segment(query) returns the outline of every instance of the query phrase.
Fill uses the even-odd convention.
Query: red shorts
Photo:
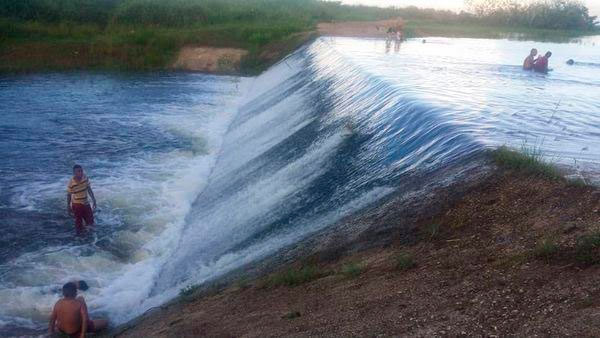
[[[74,212],[76,230],[79,231],[83,230],[83,226],[82,221],[85,220],[86,225],[89,226],[94,224],[93,212],[90,205],[74,203],[72,205],[73,214]]]

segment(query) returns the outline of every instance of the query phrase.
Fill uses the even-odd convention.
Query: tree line
[[[585,31],[598,29],[598,25],[597,16],[591,16],[588,9],[582,2],[573,0],[464,0],[467,6],[472,14],[468,14],[480,21],[496,25],[516,26],[534,28],[574,30],[581,30]]]
[[[180,27],[238,22],[271,22],[292,21],[301,26],[307,27],[321,21],[360,20],[386,19],[400,16],[408,20],[427,20],[451,23],[478,23],[487,25],[588,31],[598,29],[597,17],[590,15],[587,7],[577,0],[464,0],[468,10],[460,13],[414,7],[400,8],[382,8],[362,6],[348,6],[335,1],[303,0],[0,0],[0,17],[26,21],[91,23],[101,25],[117,24],[126,25],[150,25]]]
[[[336,20],[373,20],[392,17],[395,12],[383,8],[360,6],[345,6],[338,2],[311,0],[0,0],[0,17],[10,18],[27,21],[58,22],[65,21],[97,24],[101,25],[116,24],[176,26],[187,26],[228,23],[232,22],[275,21],[293,21],[312,22]]]

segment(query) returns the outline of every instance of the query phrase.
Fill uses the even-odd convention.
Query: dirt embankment
[[[357,252],[339,246],[334,252],[314,254],[301,258],[279,271],[254,280],[240,279],[223,289],[193,293],[140,319],[136,324],[120,328],[116,336],[178,336],[362,336],[385,335],[416,336],[452,336],[461,335],[494,336],[597,336],[600,328],[600,265],[600,189],[509,172],[498,169],[486,173],[458,194],[455,186],[437,189],[425,204],[435,206],[427,213],[404,203],[402,198],[395,198],[363,216],[347,220],[344,227],[370,223],[369,229],[348,244],[365,249]]]
[[[202,71],[214,73],[231,73],[239,70],[239,66],[243,57],[247,55],[247,51],[243,49],[227,48],[201,47],[185,47],[180,50],[177,59],[172,66],[174,69],[181,69],[191,71]]]

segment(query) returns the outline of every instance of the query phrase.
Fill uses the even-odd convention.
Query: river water
[[[257,78],[242,78],[179,73],[140,74],[82,73],[8,75],[0,76],[0,304],[0,332],[11,332],[15,327],[42,328],[64,282],[84,278],[92,287],[84,294],[93,315],[107,316],[115,323],[121,323],[175,296],[184,286],[205,281],[272,253],[402,189],[396,184],[401,176],[427,172],[458,161],[487,148],[505,144],[540,148],[547,158],[596,179],[600,160],[600,41],[595,37],[568,44],[556,44],[501,40],[427,38],[390,46],[381,40],[320,37]],[[67,214],[65,190],[74,163],[84,165],[99,203],[96,231],[78,238]],[[531,48],[554,51],[550,63],[553,71],[546,75],[522,71],[519,66]],[[565,64],[567,58],[577,61],[572,67]]]

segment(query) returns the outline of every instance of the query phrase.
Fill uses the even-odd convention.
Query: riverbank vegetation
[[[512,26],[545,29],[553,29],[587,31],[592,31],[597,30],[597,17],[590,15],[588,8],[578,1],[557,0],[549,1],[483,0],[465,0],[465,2],[473,14],[466,14],[478,21],[497,26]]]
[[[505,6],[492,6],[481,0],[471,3],[472,13],[413,8],[384,8],[342,5],[338,2],[311,0],[33,0],[0,1],[0,71],[54,70],[84,68],[146,70],[164,69],[171,64],[181,46],[198,45],[241,48],[249,51],[242,70],[248,72],[257,72],[308,39],[318,22],[346,21],[370,21],[402,17],[406,22],[407,36],[417,36],[430,34],[455,36],[498,37],[498,31],[503,33],[538,30],[552,30],[551,36],[571,36],[596,31],[595,18],[589,15],[586,8],[573,1],[536,2],[528,6],[515,6],[510,2],[502,2]]]

